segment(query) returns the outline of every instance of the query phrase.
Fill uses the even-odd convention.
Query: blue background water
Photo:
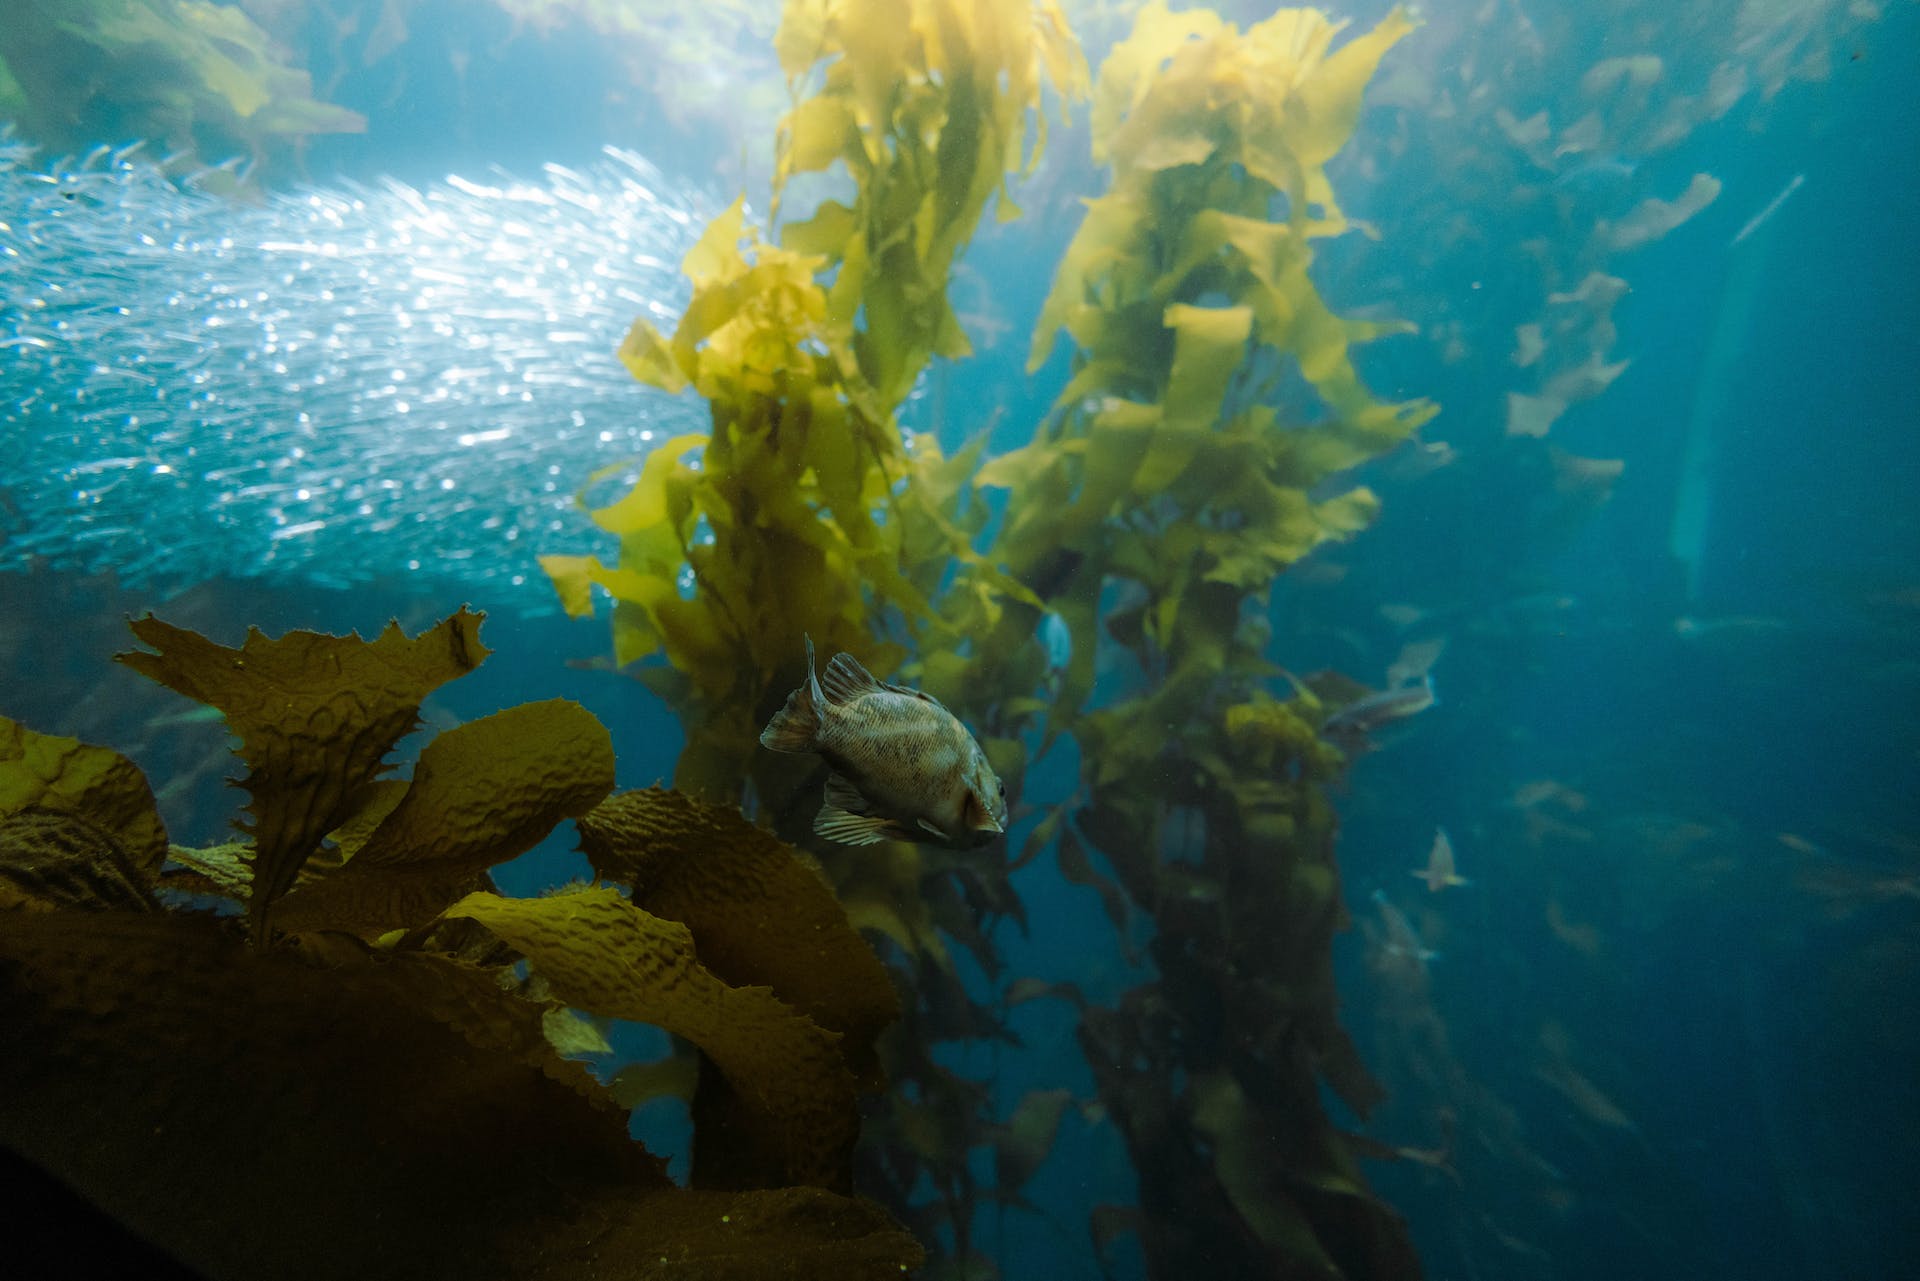
[[[1346,1022],[1394,1097],[1369,1131],[1390,1142],[1432,1147],[1441,1110],[1453,1113],[1455,1180],[1411,1161],[1368,1167],[1377,1189],[1405,1214],[1431,1277],[1892,1277],[1920,1273],[1920,1224],[1906,1204],[1920,1180],[1920,1003],[1920,522],[1912,498],[1920,451],[1911,387],[1920,337],[1920,121],[1909,101],[1920,65],[1915,6],[1897,3],[1825,84],[1789,87],[1764,119],[1705,127],[1639,177],[1671,195],[1697,169],[1725,180],[1719,201],[1674,234],[1618,260],[1633,289],[1615,310],[1629,371],[1554,427],[1556,445],[1628,463],[1609,503],[1557,525],[1541,505],[1551,477],[1542,447],[1503,438],[1504,348],[1448,365],[1424,335],[1383,341],[1363,362],[1383,394],[1433,396],[1446,411],[1425,435],[1457,443],[1460,462],[1419,478],[1378,469],[1385,510],[1375,529],[1318,559],[1345,569],[1337,584],[1303,571],[1275,592],[1276,652],[1296,671],[1331,665],[1374,682],[1406,640],[1445,635],[1437,705],[1359,763],[1341,800],[1343,877],[1357,917],[1376,888],[1406,910],[1436,957],[1417,1013],[1445,1029],[1440,1055],[1366,962],[1359,931],[1339,944]],[[8,665],[6,712],[41,728],[117,743],[152,763],[219,756],[218,727],[174,726],[129,744],[126,722],[171,704],[105,662],[121,612],[149,605],[231,641],[242,625],[374,629],[397,611],[413,626],[467,598],[456,574],[426,574],[354,596],[238,583],[197,587],[166,605],[156,589],[77,584],[9,562],[0,576]],[[313,149],[316,178],[392,173],[417,183],[489,164],[583,163],[606,141],[637,147],[693,187],[712,183],[716,134],[610,108],[603,87],[621,74],[591,38],[523,40],[457,87],[424,52],[399,94],[362,108],[409,124]],[[965,262],[1008,334],[964,365],[933,370],[907,417],[953,444],[989,422],[996,450],[1024,440],[1064,376],[1064,355],[1028,380],[1024,344],[1070,222],[985,233]],[[516,600],[487,623],[493,661],[436,699],[458,719],[529,698],[577,697],[614,729],[622,787],[670,776],[680,730],[637,684],[563,665],[609,648],[603,624],[532,615]],[[1029,1194],[1047,1213],[999,1213],[978,1228],[1010,1276],[1096,1277],[1084,1227],[1088,1207],[1131,1197],[1125,1152],[1111,1129],[1071,1114]],[[1040,859],[1017,878],[1033,930],[1000,932],[1008,973],[1075,980],[1099,997],[1129,978],[1100,904]],[[1063,1087],[1094,1097],[1067,1006],[1041,1000],[1011,1014],[1023,1044],[961,1055],[1009,1111],[1028,1089]],[[1423,156],[1412,152],[1350,202],[1382,227],[1382,246],[1326,284],[1336,308],[1382,302],[1358,270],[1395,271],[1396,192],[1421,188]],[[1411,878],[1437,826],[1447,830],[1474,885],[1430,899]],[[507,889],[526,893],[581,870],[562,837],[501,873]],[[470,23],[476,46],[508,38],[499,20],[429,4],[414,21],[424,51],[438,24]],[[1706,521],[1692,572],[1673,558],[1675,511],[1704,503]],[[1064,795],[1076,769],[1070,748],[1034,766],[1029,798]],[[1580,809],[1516,805],[1516,790],[1545,779],[1585,798]],[[658,1147],[685,1142],[670,1105],[636,1123]],[[1805,181],[1752,236],[1728,242],[1797,173]],[[1617,1109],[1611,1122],[1564,1088],[1569,1066]],[[1470,297],[1479,270],[1420,281],[1422,293]],[[1400,602],[1426,613],[1404,631],[1378,612]],[[638,1029],[618,1039],[626,1055],[659,1048]],[[393,89],[346,78],[339,98]]]

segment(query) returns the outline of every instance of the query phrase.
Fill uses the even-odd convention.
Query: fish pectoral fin
[[[834,655],[820,679],[827,701],[834,704],[845,704],[865,695],[883,691],[885,687],[873,677],[861,663],[850,654],[842,652]]]
[[[825,801],[827,806],[855,815],[866,816],[871,810],[871,804],[850,780],[838,772],[829,773],[825,789]]]
[[[951,838],[943,829],[925,818],[916,820],[918,827],[929,833],[937,840],[944,843],[951,843]]]
[[[820,809],[813,826],[815,833],[826,838],[853,845],[872,844],[898,838],[900,834],[890,819],[880,816],[851,813],[829,804]]]

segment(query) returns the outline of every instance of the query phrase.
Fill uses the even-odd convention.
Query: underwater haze
[[[1909,390],[1920,340],[1920,7],[1911,0],[1361,0],[1319,8],[1082,0],[11,0],[0,33],[0,1127],[10,1275],[1268,1279],[1890,1278],[1920,1275],[1920,658],[1920,436]]]

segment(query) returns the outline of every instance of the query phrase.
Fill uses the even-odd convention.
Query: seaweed
[[[652,1275],[663,1264],[686,1276],[897,1276],[920,1261],[920,1247],[877,1206],[849,1197],[858,1092],[881,1085],[871,1041],[893,1012],[885,976],[805,856],[724,811],[660,791],[615,796],[608,734],[585,710],[560,700],[515,707],[443,733],[425,747],[409,781],[377,776],[394,741],[414,728],[423,690],[482,661],[477,615],[461,611],[418,638],[255,634],[233,650],[147,617],[132,626],[156,651],[122,655],[136,669],[222,708],[239,740],[251,805],[238,842],[204,851],[171,847],[145,779],[123,756],[0,721],[0,969],[0,1140],[80,1191],[135,1231],[209,1276]],[[689,1189],[627,1135],[621,1093],[566,1055],[604,1043],[587,1016],[652,1020],[698,1046],[714,1080],[695,1095],[696,1142],[726,1156],[698,1158]],[[484,870],[536,844],[565,816],[599,832],[606,883],[522,901],[491,892]],[[733,855],[696,870],[678,865],[700,843]],[[624,867],[636,875],[629,899],[614,881]],[[804,913],[769,912],[771,900],[805,905]],[[750,920],[757,937],[728,951]]]
[[[1062,989],[1080,1010],[1079,1036],[1108,1114],[1126,1139],[1141,1179],[1138,1217],[1108,1212],[1093,1225],[1102,1242],[1134,1223],[1155,1277],[1221,1273],[1386,1277],[1418,1272],[1403,1226],[1369,1191],[1319,1098],[1323,1082],[1363,1115],[1381,1096],[1337,1019],[1329,945],[1343,925],[1329,790],[1347,758],[1323,733],[1331,710],[1268,658],[1267,591],[1276,577],[1317,546],[1364,529],[1379,506],[1367,489],[1341,486],[1340,473],[1401,443],[1437,410],[1429,402],[1379,402],[1356,377],[1350,347],[1406,328],[1340,318],[1325,304],[1311,280],[1314,240],[1352,230],[1324,172],[1355,126],[1364,89],[1384,52],[1413,28],[1401,10],[1335,49],[1342,25],[1313,10],[1284,10],[1243,32],[1204,9],[1177,14],[1151,3],[1101,67],[1093,105],[1095,158],[1112,165],[1112,187],[1093,201],[1058,270],[1033,343],[1037,369],[1063,330],[1076,346],[1072,375],[1033,443],[988,463],[976,483],[1008,490],[1006,519],[987,555],[1020,580],[1045,584],[1044,603],[1071,637],[1071,655],[1038,699],[1038,616],[979,618],[960,594],[954,624],[988,636],[959,690],[956,670],[928,668],[929,682],[1009,736],[1044,722],[1047,737],[1069,734],[1081,752],[1081,790],[1050,832],[1063,876],[1097,890],[1123,942],[1149,917],[1154,977],[1105,1007]],[[1094,688],[1103,659],[1119,656],[1148,692],[1120,696]]]
[[[1054,0],[952,4],[937,0],[788,0],[774,46],[796,96],[778,131],[773,197],[778,233],[752,224],[743,198],[713,222],[683,263],[693,294],[671,337],[637,320],[619,354],[640,382],[707,400],[712,430],[657,446],[623,496],[590,512],[596,525],[619,539],[618,561],[552,555],[541,559],[570,615],[591,612],[596,589],[612,596],[613,660],[665,698],[687,732],[674,787],[706,801],[749,801],[772,831],[804,842],[818,792],[807,763],[758,751],[759,728],[799,676],[803,636],[825,651],[847,650],[884,679],[917,651],[948,652],[961,640],[936,602],[953,564],[966,565],[968,600],[985,616],[1038,598],[973,548],[985,512],[964,505],[979,446],[946,458],[930,435],[908,439],[895,414],[930,360],[963,356],[969,345],[946,297],[951,271],[992,199],[1007,218],[1006,176],[1036,163],[1045,141],[1044,86],[1068,100],[1086,94],[1087,67]],[[822,851],[826,872],[855,924],[886,939],[910,1001],[878,1052],[897,1084],[855,1155],[924,1240],[950,1234],[963,1258],[977,1187],[968,1152],[996,1140],[987,1092],[937,1059],[940,1041],[1007,1038],[1003,1016],[970,996],[947,941],[958,941],[990,975],[1001,966],[980,922],[983,907],[1019,914],[1003,868],[897,844],[880,851]],[[844,188],[792,219],[805,177]],[[1018,780],[1018,743],[987,742],[996,769]]]
[[[289,64],[289,54],[241,8],[198,0],[90,0],[82,5],[58,0],[21,0],[8,6],[7,22],[0,24],[0,117],[12,117],[29,137],[46,145],[79,148],[112,136],[158,139],[177,152],[220,158],[238,150],[257,160],[270,159],[279,148],[313,134],[364,131],[367,122],[357,113],[314,99],[309,73]]]
[[[1048,80],[1065,96],[1084,91],[1085,67],[1055,4],[1007,0],[972,6],[863,0],[789,0],[775,46],[795,87],[820,66],[817,90],[798,100],[781,122],[774,191],[776,213],[792,179],[843,163],[856,188],[852,203],[824,199],[806,220],[783,224],[776,245],[747,223],[744,197],[714,221],[683,263],[694,294],[670,338],[638,319],[619,353],[635,378],[673,393],[691,388],[709,402],[712,432],[678,437],[653,451],[625,496],[590,513],[598,526],[621,539],[617,565],[592,557],[542,557],[569,614],[589,613],[596,585],[613,597],[614,663],[623,667],[659,650],[667,665],[637,670],[678,712],[689,734],[675,785],[698,796],[737,797],[752,768],[766,707],[795,673],[801,636],[854,653],[884,678],[910,651],[886,632],[916,637],[937,624],[929,594],[949,557],[977,565],[981,582],[1016,596],[1024,590],[979,562],[966,538],[916,484],[938,491],[943,461],[931,440],[906,441],[894,414],[929,359],[968,351],[945,295],[951,268],[1011,165],[1034,163],[1045,135],[1040,90]],[[1023,163],[1019,151],[1030,111],[1042,130]]]

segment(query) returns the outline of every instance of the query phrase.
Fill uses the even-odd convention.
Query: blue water
[[[1557,188],[1557,197],[1625,207],[1709,171],[1724,183],[1714,203],[1662,238],[1605,260],[1632,287],[1611,312],[1626,371],[1600,395],[1570,405],[1544,443],[1506,435],[1515,327],[1539,313],[1520,242],[1572,226],[1487,177],[1469,238],[1437,240],[1465,183],[1441,124],[1370,111],[1354,150],[1391,163],[1333,171],[1344,204],[1381,233],[1327,247],[1317,277],[1336,310],[1382,305],[1420,328],[1366,349],[1361,369],[1382,396],[1431,396],[1444,408],[1422,437],[1452,444],[1457,460],[1427,472],[1392,457],[1365,470],[1385,504],[1377,525],[1283,578],[1272,599],[1276,658],[1297,672],[1333,667],[1375,685],[1406,642],[1444,638],[1435,707],[1387,733],[1337,796],[1344,895],[1358,923],[1378,924],[1378,889],[1437,953],[1414,994],[1370,966],[1363,928],[1336,942],[1343,1020],[1390,1095],[1365,1132],[1390,1145],[1448,1149],[1449,1174],[1413,1161],[1367,1163],[1374,1190],[1404,1217],[1430,1278],[1884,1278],[1920,1274],[1920,1101],[1920,515],[1913,369],[1920,342],[1919,10],[1896,1],[1872,24],[1807,4],[1808,22],[1840,31],[1827,77],[1755,95],[1675,144]],[[128,541],[76,549],[56,514],[29,525],[14,510],[0,552],[2,711],[37,728],[121,746],[159,777],[187,772],[176,842],[221,839],[224,738],[218,726],[151,727],[174,703],[109,662],[125,614],[150,607],[231,643],[243,629],[416,627],[467,599],[489,610],[490,663],[435,697],[439,715],[464,720],[527,698],[577,698],[613,729],[622,788],[670,779],[681,729],[640,685],[577,665],[610,649],[605,621],[559,619],[533,573],[390,564],[350,594],[300,570],[223,573],[258,556],[258,531],[214,521],[156,574]],[[543,36],[483,7],[430,3],[413,10],[411,41],[383,65],[334,67],[316,38],[313,69],[374,127],[309,149],[307,179],[321,187],[391,175],[421,187],[497,165],[536,181],[545,162],[588,167],[608,144],[643,152],[690,207],[765,177],[764,140],[747,127],[647,96],[609,44],[570,26]],[[981,231],[955,288],[1006,330],[968,361],[930,369],[904,417],[954,447],[986,425],[996,453],[1026,441],[1069,370],[1066,352],[1029,378],[1026,340],[1093,171],[1076,157],[1042,218]],[[1026,1191],[1036,1209],[982,1209],[973,1237],[1008,1276],[1102,1277],[1084,1225],[1093,1206],[1132,1202],[1135,1176],[1114,1127],[1070,1108],[1050,1157]],[[1042,857],[1015,878],[1032,928],[998,927],[1002,975],[1073,981],[1100,1000],[1136,981],[1098,899]],[[1018,1043],[958,1047],[946,1061],[989,1085],[1003,1116],[1034,1088],[1096,1095],[1067,1004],[1042,999],[1008,1015]],[[1525,7],[1542,39],[1582,43],[1566,66],[1652,47],[1685,68],[1701,36],[1655,7],[1539,3]],[[565,833],[496,876],[508,893],[529,893],[585,871]],[[1558,491],[1549,447],[1626,465],[1604,502]],[[1518,4],[1498,4],[1485,33],[1464,44],[1485,67],[1526,58]],[[1473,884],[1433,896],[1412,878],[1441,827]],[[1071,792],[1079,763],[1067,743],[1029,770],[1026,799],[1043,804]],[[656,1105],[634,1129],[685,1174],[685,1114]],[[631,421],[593,384],[607,422],[682,422],[691,411],[634,389]],[[25,431],[29,387],[0,369],[0,430]],[[1546,185],[1487,128],[1471,152]],[[1142,1254],[1122,1238],[1105,1276],[1145,1277]],[[614,1040],[627,1058],[658,1053],[658,1033],[626,1028]],[[1383,71],[1459,29],[1440,14]],[[1448,358],[1447,325],[1470,339],[1471,355]],[[54,442],[70,466],[98,441]],[[0,484],[30,491],[45,477],[14,471]],[[1055,151],[1085,148],[1084,115]],[[588,469],[583,445],[567,457],[572,484]],[[578,520],[556,536],[589,546]]]

